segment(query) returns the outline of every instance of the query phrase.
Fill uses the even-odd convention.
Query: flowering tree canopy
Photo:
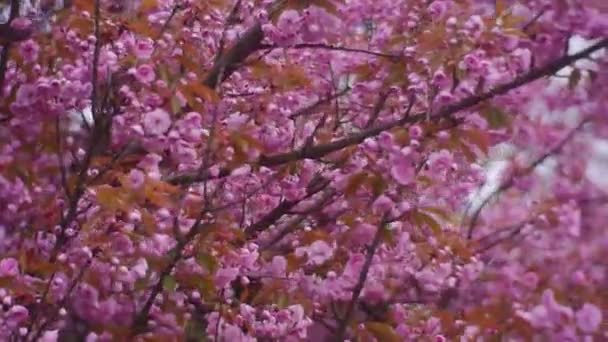
[[[608,8],[605,0],[205,0],[2,0],[0,30],[0,341],[462,341],[475,340],[518,341],[605,340],[608,281],[608,183],[598,170],[599,147],[608,136]],[[499,159],[501,166],[492,178],[486,170]]]

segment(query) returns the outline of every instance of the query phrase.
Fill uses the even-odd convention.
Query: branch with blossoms
[[[352,296],[347,306],[345,314],[339,321],[340,322],[336,330],[335,339],[338,341],[342,341],[346,335],[347,329],[357,306],[371,266],[373,258],[381,242],[382,238],[383,230],[386,229],[386,216],[382,218],[380,223],[377,227],[373,240],[367,249],[366,258],[359,276],[359,278],[355,286],[352,291]]]
[[[436,111],[431,120],[438,121],[459,112],[473,107],[498,96],[506,94],[512,90],[547,76],[551,76],[563,68],[604,48],[608,47],[608,39],[604,39],[577,53],[561,57],[543,66],[533,69],[509,82],[497,86],[490,90],[479,95],[475,95],[446,106]],[[329,143],[300,148],[293,151],[266,156],[262,155],[253,165],[271,167],[305,159],[319,159],[329,154],[360,143],[368,138],[377,136],[381,133],[400,126],[422,122],[427,118],[426,112],[417,114],[404,116],[400,119],[384,123]],[[216,177],[207,172],[198,173],[188,172],[169,176],[164,180],[173,184],[186,185],[207,180],[211,178],[224,177],[230,174],[230,169],[222,168]]]
[[[549,158],[560,152],[569,141],[575,136],[576,132],[583,128],[584,125],[591,120],[587,118],[582,120],[571,130],[567,133],[565,137],[558,142],[555,146],[551,148],[543,154],[535,159],[527,166],[521,169],[516,170],[507,180],[503,182],[487,196],[483,200],[476,208],[469,217],[467,232],[467,239],[472,239],[474,234],[475,227],[482,211],[490,202],[490,201],[516,184],[515,179],[528,175],[536,170],[536,168]]]

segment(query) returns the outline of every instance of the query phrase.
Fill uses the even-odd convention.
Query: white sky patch
[[[485,167],[486,173],[486,181],[482,187],[470,197],[469,214],[475,211],[482,202],[500,186],[501,175],[509,164],[508,156],[515,153],[515,149],[507,144],[503,146],[497,146],[499,153],[490,153],[489,160]],[[608,167],[608,140],[594,139],[591,159],[586,170],[586,177],[600,188],[608,191],[608,178],[606,174]],[[581,120],[578,109],[574,107],[558,113],[549,111],[546,105],[541,101],[537,101],[530,104],[528,113],[534,116],[539,116],[542,121],[547,123],[561,121],[572,127],[576,126]],[[557,73],[558,77],[553,77],[547,91],[556,91],[568,85],[568,78],[575,69],[571,65],[564,68]],[[578,36],[571,37],[568,53],[573,54],[579,52],[595,43]],[[538,166],[535,172],[548,180],[551,176],[557,164],[551,157]],[[584,59],[576,62],[573,66],[584,69],[597,70],[597,65],[591,59]],[[593,59],[605,54],[605,49],[590,54]],[[581,82],[587,81],[588,75],[583,73]]]

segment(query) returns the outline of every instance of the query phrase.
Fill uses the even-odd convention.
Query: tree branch
[[[377,57],[386,58],[392,60],[396,60],[404,57],[396,54],[391,54],[385,53],[362,49],[336,46],[318,43],[303,43],[301,44],[296,44],[284,47],[273,45],[265,44],[261,45],[260,49],[275,49],[279,48],[292,49],[320,49],[334,51],[339,51],[357,53],[371,55]]]
[[[469,222],[467,233],[467,239],[472,239],[475,227],[478,221],[481,212],[490,201],[494,197],[512,187],[516,178],[529,174],[535,170],[537,166],[543,163],[546,159],[560,151],[564,147],[566,143],[572,139],[577,131],[589,120],[583,119],[580,123],[567,134],[559,143],[537,158],[528,166],[523,170],[513,175],[506,181],[499,185],[490,195],[486,196],[482,202],[473,213]]]
[[[341,319],[337,329],[335,341],[343,341],[349,323],[354,313],[354,309],[357,307],[360,296],[365,284],[372,263],[373,257],[380,244],[382,235],[382,230],[385,229],[385,220],[383,217],[382,221],[378,227],[373,240],[367,251],[366,259],[361,272],[357,283],[354,289],[344,317]]]
[[[541,67],[533,69],[511,81],[498,86],[484,93],[466,98],[455,103],[442,108],[433,115],[432,119],[437,120],[448,117],[462,110],[468,109],[497,96],[503,95],[514,89],[539,79],[553,74],[576,61],[586,57],[595,52],[608,46],[608,37],[575,54],[561,57]],[[262,155],[256,163],[261,166],[272,167],[304,159],[318,159],[331,153],[362,142],[369,137],[373,137],[387,130],[407,124],[413,124],[426,120],[426,111],[412,116],[405,116],[400,119],[378,125],[374,127],[350,135],[332,142],[268,156]],[[210,174],[199,174],[185,173],[168,177],[166,180],[171,183],[185,185],[209,179]],[[229,175],[231,170],[223,169],[220,174]]]
[[[250,29],[249,28],[230,50],[217,59],[212,68],[203,82],[207,87],[214,88],[220,83],[229,77],[248,56],[260,49],[264,34],[260,23],[256,23]]]
[[[12,40],[7,40],[3,46],[2,51],[0,55],[0,95],[2,94],[4,85],[5,78],[8,62],[10,50],[12,44]],[[13,20],[19,15],[20,0],[11,0],[9,19],[6,24],[6,28],[10,30],[10,25]]]

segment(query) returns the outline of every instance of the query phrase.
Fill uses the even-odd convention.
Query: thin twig
[[[339,51],[364,54],[371,55],[377,57],[385,58],[395,60],[402,58],[403,56],[395,54],[391,54],[368,50],[362,49],[345,47],[316,43],[304,43],[300,44],[296,44],[284,47],[279,46],[266,44],[261,45],[261,49],[275,49],[279,48],[292,49],[320,49],[334,51]]]
[[[569,131],[567,135],[555,146],[534,160],[531,164],[521,171],[514,174],[507,180],[499,185],[490,195],[486,196],[480,205],[475,210],[471,216],[467,231],[467,239],[472,239],[477,222],[482,211],[490,201],[493,198],[512,187],[515,183],[516,178],[527,175],[534,171],[538,165],[542,164],[546,159],[558,153],[565,145],[569,141],[573,138],[576,132],[584,126],[588,119],[583,119],[576,127]]]

